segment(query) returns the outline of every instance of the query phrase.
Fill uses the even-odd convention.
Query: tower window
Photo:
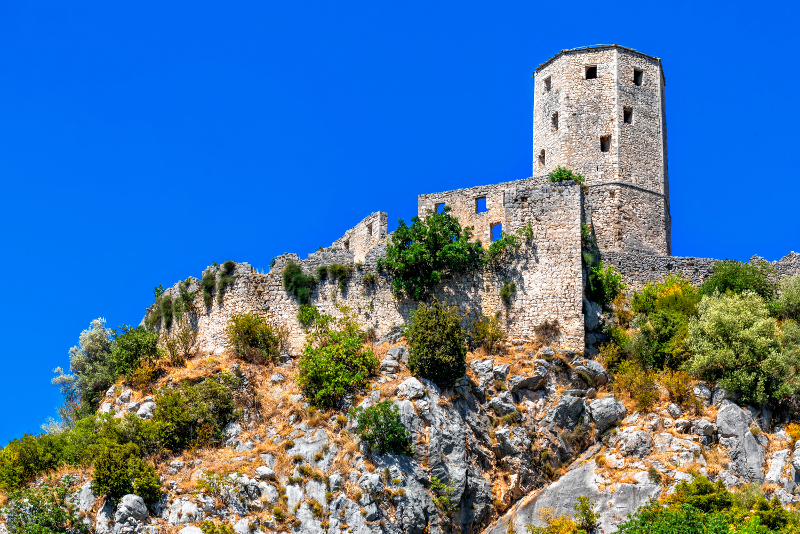
[[[436,204],[435,205],[435,210],[433,210],[437,213],[443,213],[445,205],[447,204],[443,203],[438,203]]]
[[[586,66],[585,71],[585,78],[588,79],[596,79],[597,77],[597,66],[595,65],[593,66]]]
[[[643,71],[639,69],[634,69],[633,74],[633,80],[635,85],[640,86],[642,85],[643,79]]]
[[[549,75],[544,81],[545,92],[549,92],[551,89],[551,78]]]
[[[502,223],[496,223],[491,226],[491,242],[494,242],[502,238]]]
[[[373,230],[373,226],[374,225],[371,224],[367,225],[367,232],[368,236],[372,236]]]
[[[623,117],[624,123],[628,124],[632,124],[633,113],[633,109],[628,107],[625,107],[623,111]]]
[[[557,112],[553,114],[551,119],[552,123],[552,130],[557,131],[559,127],[558,124],[558,114]]]
[[[538,157],[539,165],[539,167],[544,167],[545,165],[545,151],[543,148],[540,153]]]
[[[475,213],[482,213],[487,212],[486,197],[480,197],[475,199]]]
[[[611,137],[612,136],[609,135],[605,136],[601,136],[600,139],[600,144],[601,152],[609,152],[611,144]]]

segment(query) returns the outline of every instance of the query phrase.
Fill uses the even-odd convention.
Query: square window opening
[[[600,144],[601,152],[609,152],[611,145],[611,138],[610,134],[605,136],[601,136],[600,139]]]
[[[552,82],[551,78],[549,75],[544,81],[545,92],[549,92],[551,90]]]
[[[435,212],[438,213],[443,213],[445,205],[447,205],[444,203],[439,203],[435,204]]]
[[[558,112],[554,113],[551,119],[552,123],[552,127],[553,131],[557,131],[559,127],[558,121],[559,117],[558,116]]]
[[[544,167],[545,165],[545,151],[543,148],[540,153],[538,157],[539,165],[539,167]]]
[[[585,79],[596,79],[597,77],[597,66],[595,65],[593,66],[586,66],[585,69]]]
[[[633,114],[633,109],[631,108],[626,107],[623,111],[623,115],[624,123],[628,124],[632,124]]]
[[[634,69],[633,74],[633,80],[635,85],[640,86],[642,85],[643,79],[643,71],[639,69]]]
[[[487,197],[479,197],[475,199],[475,213],[483,213],[488,211],[487,207],[486,198]]]

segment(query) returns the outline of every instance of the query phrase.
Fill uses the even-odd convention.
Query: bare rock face
[[[716,423],[720,446],[728,450],[731,461],[728,471],[720,475],[726,479],[726,483],[739,481],[743,483],[764,482],[763,468],[765,461],[766,448],[753,434],[750,429],[753,419],[750,413],[728,400],[723,400],[717,416]]]
[[[623,404],[612,396],[592,401],[589,405],[589,409],[597,431],[600,434],[617,422],[623,419],[627,411]]]

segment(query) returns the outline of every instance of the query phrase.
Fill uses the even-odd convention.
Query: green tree
[[[385,400],[365,409],[361,407],[355,408],[348,413],[348,417],[356,419],[358,427],[356,433],[369,449],[382,454],[387,452],[404,453],[413,453],[408,433],[401,421],[398,407],[395,403]]]
[[[704,295],[711,295],[716,292],[723,293],[728,291],[739,294],[749,290],[769,302],[775,295],[776,286],[772,280],[774,276],[774,268],[764,260],[760,260],[754,263],[744,263],[733,260],[724,260],[715,263],[712,269],[712,274],[701,286],[700,293]]]
[[[457,218],[450,214],[451,208],[446,205],[441,213],[429,210],[425,218],[413,217],[411,226],[407,226],[403,220],[399,220],[397,229],[392,235],[387,245],[386,258],[379,262],[379,269],[385,269],[394,276],[392,282],[394,291],[398,294],[404,294],[410,298],[419,301],[427,297],[431,289],[442,281],[448,275],[472,271],[482,266],[482,259],[485,252],[479,241],[471,242],[472,234],[472,227],[462,228]]]
[[[136,494],[148,502],[156,502],[162,495],[160,480],[154,468],[142,458],[138,446],[132,443],[119,444],[109,442],[103,449],[96,458],[92,484],[93,491],[100,495],[116,500],[127,494]]]
[[[158,346],[158,333],[148,330],[141,326],[135,327],[125,325],[121,326],[121,333],[115,336],[115,343],[111,355],[117,376],[127,375],[142,363],[151,365],[160,358],[162,353]]]
[[[441,387],[448,387],[463,376],[466,370],[466,358],[467,348],[465,340],[466,334],[460,324],[460,318],[455,307],[448,307],[434,298],[430,305],[421,304],[417,310],[411,312],[411,318],[404,331],[410,351],[408,366],[413,374],[433,380]]]

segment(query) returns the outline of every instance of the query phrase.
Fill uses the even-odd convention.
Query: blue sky
[[[798,71],[794,55],[798,8],[784,3],[616,2],[276,2],[9,2],[0,4],[0,220],[2,224],[0,333],[4,342],[0,388],[0,444],[38,428],[62,401],[50,381],[54,366],[68,366],[68,350],[94,317],[106,317],[108,325],[138,324],[157,284],[168,285],[231,258],[265,270],[273,256],[290,250],[303,256],[333,241],[370,212],[388,211],[391,229],[416,213],[416,194],[524,178],[531,174],[533,69],[561,49],[600,43],[619,43],[662,58],[665,67],[673,254],[746,260],[755,253],[774,261],[800,245],[797,215]]]

